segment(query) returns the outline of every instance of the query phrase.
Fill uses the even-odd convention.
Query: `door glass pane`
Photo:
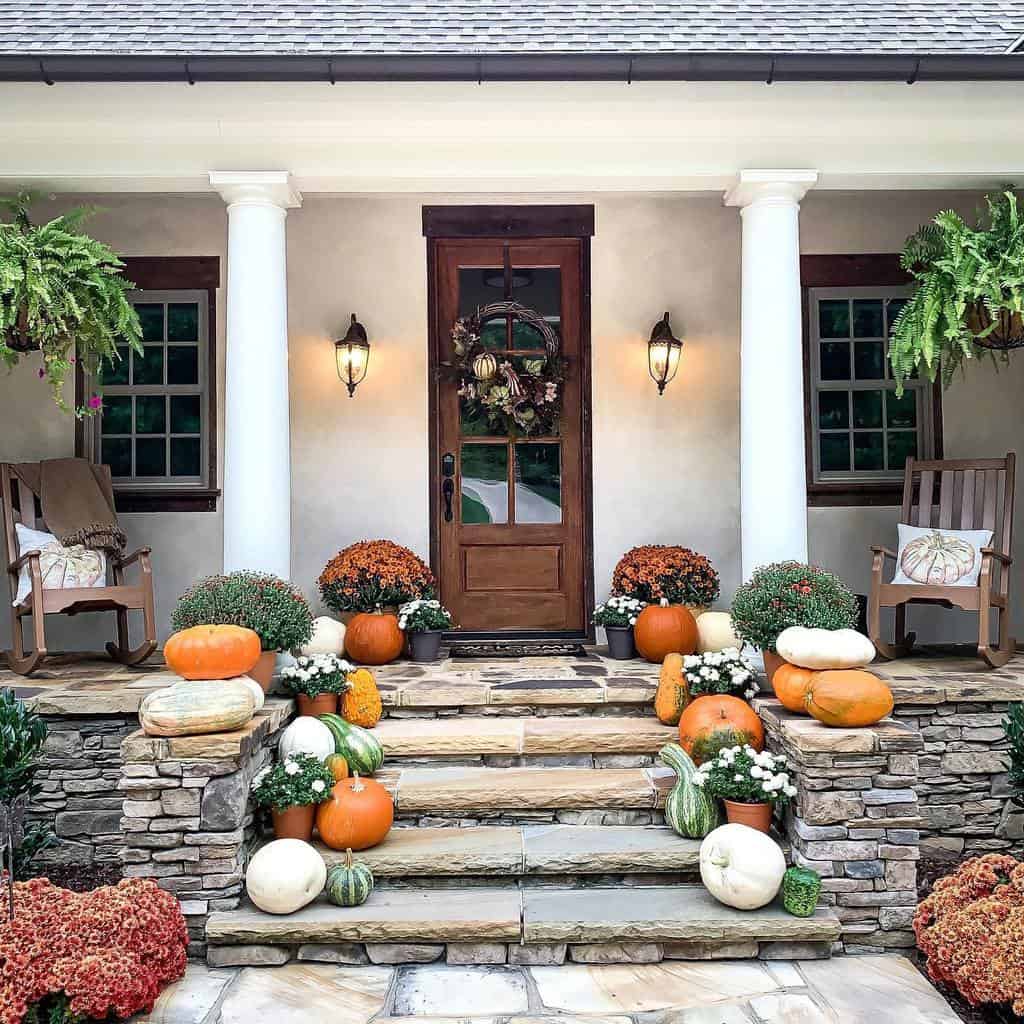
[[[835,472],[848,471],[850,467],[849,444],[849,433],[837,433],[821,434],[819,442],[820,468],[822,472]]]
[[[163,384],[163,355],[164,351],[162,346],[145,345],[141,355],[134,351],[132,356],[133,370],[133,384],[138,385],[158,385]]]
[[[101,445],[101,462],[109,466],[113,477],[131,477],[131,438],[103,438]]]
[[[473,315],[479,307],[504,299],[504,271],[501,266],[485,268],[460,268],[458,272],[459,304],[459,317]]]
[[[187,395],[185,396],[172,396],[170,400],[171,404],[171,433],[199,433],[201,426],[200,396],[196,395]]]
[[[522,443],[515,446],[516,464],[515,519],[516,523],[560,523],[562,519],[561,510],[560,443]]]
[[[882,391],[854,391],[853,396],[853,419],[855,427],[878,428],[882,427]]]
[[[165,433],[166,429],[166,411],[165,398],[162,394],[157,396],[137,396],[135,400],[135,432],[141,434]]]
[[[520,320],[514,320],[512,326],[513,340],[512,345],[515,350],[546,350],[546,344],[543,333],[532,325]],[[556,330],[558,325],[552,325]]]
[[[182,345],[180,346],[169,346],[167,350],[168,380],[168,385],[195,385],[199,383],[198,347],[194,345]]]
[[[858,432],[854,431],[854,470],[884,470],[883,437],[882,432]]]
[[[136,477],[151,476],[165,476],[167,472],[166,467],[166,438],[161,437],[157,438],[140,438],[135,440],[135,473]]]
[[[132,399],[128,396],[104,396],[102,410],[101,433],[105,435],[112,434],[131,434],[132,425]]]
[[[917,433],[913,431],[899,431],[888,433],[887,439],[888,447],[888,467],[890,471],[903,472],[906,458],[917,458]]]
[[[142,340],[147,342],[164,340],[164,308],[163,304],[145,303],[135,304],[135,308],[140,320],[142,331]]]
[[[483,346],[488,349],[501,350],[507,350],[508,336],[507,318],[503,317],[496,319],[492,319],[481,325],[480,335]]]
[[[460,398],[460,435],[467,437],[490,436],[501,436],[506,432],[491,424],[478,405],[468,403],[465,398]]]
[[[819,305],[819,334],[821,338],[845,338],[850,336],[849,301],[844,299],[839,300],[820,300]]]
[[[820,391],[819,396],[819,426],[823,429],[843,429],[849,427],[848,391]]]
[[[889,428],[915,428],[917,424],[916,407],[916,394],[914,390],[909,389],[904,392],[903,396],[898,398],[894,391],[887,391],[886,396],[886,423]]]
[[[514,267],[513,272],[512,298],[517,302],[541,314],[556,332],[560,334],[561,312],[561,271],[558,267],[536,268],[528,268]],[[516,343],[514,347],[519,348],[537,347],[533,345]]]
[[[200,438],[172,438],[170,444],[171,476],[199,476],[201,469]]]
[[[506,444],[469,444],[461,446],[461,495],[462,523],[467,524],[493,523],[503,524],[508,522],[508,449]]]
[[[168,305],[167,316],[168,340],[182,342],[198,342],[198,303],[173,303]]]
[[[883,305],[881,299],[854,299],[853,304],[853,329],[854,337],[863,338],[883,338]]]
[[[823,342],[820,347],[820,375],[822,380],[850,380],[850,347],[848,342]]]
[[[880,380],[885,376],[884,369],[884,343],[880,341],[872,341],[870,342],[855,342],[854,347],[854,362],[856,378],[863,380]]]

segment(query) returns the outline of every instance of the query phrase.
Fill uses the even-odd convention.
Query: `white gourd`
[[[321,654],[333,654],[340,657],[344,652],[344,644],[346,629],[345,624],[329,616],[320,616],[313,620],[313,632],[310,640],[300,648],[300,654],[306,656]]]
[[[859,668],[871,663],[875,656],[875,648],[870,639],[853,629],[832,630],[794,626],[782,631],[776,641],[776,648],[779,655],[791,664],[814,670],[825,670]]]
[[[278,755],[282,760],[290,754],[301,753],[309,754],[323,760],[335,752],[335,741],[333,733],[317,717],[304,716],[296,719],[283,731],[279,741]]]
[[[698,653],[712,653],[731,648],[742,649],[743,641],[735,634],[730,613],[724,612],[708,611],[697,617]]]
[[[247,687],[234,680],[184,680],[163,689],[149,693],[140,704],[139,719],[144,732],[151,736],[183,736],[235,731],[246,724],[253,716],[255,709],[254,697]]]
[[[326,883],[327,871],[326,864],[315,848],[300,839],[286,838],[270,842],[257,851],[250,861],[246,874],[246,890],[251,901],[260,909],[268,913],[279,914],[293,913],[308,904],[322,892]]]
[[[252,694],[254,699],[254,707],[255,711],[261,710],[265,704],[265,694],[263,688],[254,680],[245,674],[241,676],[235,677],[227,681],[238,683],[245,686]]]
[[[714,830],[703,840],[699,855],[701,879],[712,896],[725,905],[742,910],[752,910],[766,905],[774,899],[782,883],[786,868],[785,858],[779,846],[766,834],[744,825],[729,823]]]

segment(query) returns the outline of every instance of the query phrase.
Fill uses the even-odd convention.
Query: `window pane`
[[[142,327],[142,340],[147,341],[164,341],[164,304],[139,303],[134,305]]]
[[[854,337],[867,338],[865,337],[878,338],[883,337],[883,305],[881,299],[854,299],[853,304],[853,329]]]
[[[530,443],[515,445],[516,462],[515,521],[519,523],[561,523],[560,445],[556,443]]]
[[[819,305],[819,334],[821,338],[832,338],[849,337],[850,331],[849,302],[843,298],[842,300],[820,300]]]
[[[104,396],[103,401],[101,427],[101,434],[130,434],[132,427],[132,399],[128,396]]]
[[[853,391],[853,419],[855,427],[872,428],[880,428],[882,424],[882,391]]]
[[[879,380],[884,378],[884,342],[855,342],[854,347],[855,378],[862,380]]]
[[[504,287],[504,272],[501,266],[488,268],[460,268],[458,272],[459,278],[459,317],[473,315],[478,308],[505,298]]]
[[[819,426],[823,429],[840,429],[849,427],[849,393],[845,391],[820,391],[818,396],[819,406]]]
[[[462,522],[466,524],[495,523],[503,524],[508,522],[508,450],[505,444],[472,444],[461,446],[461,498]]]
[[[103,438],[101,445],[101,462],[109,466],[113,477],[131,477],[131,440],[127,438]]]
[[[521,304],[541,314],[557,333],[560,333],[561,311],[561,273],[559,268],[524,268],[514,267],[512,274],[512,298]],[[515,343],[514,348],[536,347],[531,345]]]
[[[844,432],[835,434],[821,434],[819,440],[820,468],[822,472],[833,472],[846,471],[850,470],[849,449],[849,434]]]
[[[171,404],[171,433],[199,433],[201,429],[201,405],[200,396],[196,395],[172,396],[170,400]]]
[[[462,436],[470,437],[485,436],[499,436],[506,433],[491,424],[478,405],[470,406],[464,398],[460,398],[460,432]]]
[[[163,384],[163,355],[164,351],[162,346],[146,345],[143,349],[142,355],[134,351],[132,356],[133,370],[133,385],[158,385]]]
[[[199,383],[198,347],[193,345],[187,346],[169,346],[167,350],[167,372],[169,385],[195,385]]]
[[[545,350],[546,346],[543,334],[534,326],[519,320],[514,320],[512,325],[513,333],[513,348],[518,350],[535,349]]]
[[[122,385],[128,383],[129,365],[129,346],[117,346],[117,358],[110,360],[105,360],[101,368],[101,380],[104,385]]]
[[[890,471],[903,472],[906,458],[916,458],[918,454],[917,447],[917,433],[910,431],[900,431],[898,432],[890,432],[887,437],[888,447],[888,467]]]
[[[167,475],[166,462],[166,438],[141,438],[135,441],[135,477],[156,476],[163,476]]]
[[[886,423],[889,428],[915,428],[917,424],[916,393],[913,389],[907,389],[902,396],[898,398],[893,390],[886,393]]]
[[[168,305],[167,314],[168,340],[183,342],[198,342],[198,303],[173,303]]]
[[[166,429],[166,401],[164,395],[156,396],[137,396],[135,400],[135,432],[141,434],[165,433]]]
[[[822,380],[850,380],[850,360],[849,343],[825,342],[820,345],[820,375]]]
[[[891,334],[893,327],[898,316],[906,304],[907,300],[903,298],[895,298],[887,301],[886,308],[887,334]]]
[[[854,432],[854,470],[871,471],[884,469],[883,436],[882,432]]]
[[[172,438],[170,442],[171,476],[199,476],[201,471],[200,438]]]
[[[481,326],[481,340],[484,347],[488,349],[507,350],[507,320],[504,316],[498,319],[492,319]]]

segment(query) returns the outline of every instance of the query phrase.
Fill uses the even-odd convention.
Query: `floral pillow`
[[[102,587],[106,585],[106,556],[102,551],[90,549],[80,545],[65,547],[50,533],[34,530],[16,522],[15,526],[20,555],[33,550],[41,551],[40,564],[43,589],[65,589]],[[15,604],[21,604],[31,591],[31,579],[29,565],[21,568]]]
[[[981,568],[981,548],[991,544],[994,532],[983,530],[945,530],[907,525],[898,523],[899,543],[897,555],[897,569],[892,584],[969,587],[977,586]]]

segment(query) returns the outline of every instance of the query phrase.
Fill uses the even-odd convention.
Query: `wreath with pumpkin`
[[[558,336],[550,324],[538,313],[516,302],[502,301],[479,307],[473,315],[457,319],[452,328],[451,339],[455,360],[445,366],[456,376],[461,408],[466,419],[483,419],[492,433],[512,436],[557,434],[567,365],[562,355]],[[544,354],[526,350],[521,354],[492,352],[482,340],[482,326],[499,317],[510,317],[535,329],[543,340]]]

